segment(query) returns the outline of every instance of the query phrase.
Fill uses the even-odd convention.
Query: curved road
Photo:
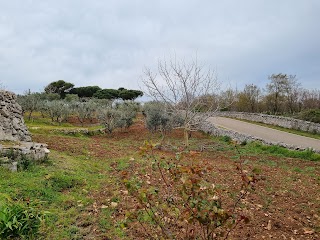
[[[236,131],[236,132],[261,138],[267,141],[274,142],[280,142],[299,147],[308,148],[312,148],[320,152],[320,140],[315,139],[285,132],[249,123],[233,119],[221,117],[212,117],[207,120],[220,128],[221,127],[230,130]]]

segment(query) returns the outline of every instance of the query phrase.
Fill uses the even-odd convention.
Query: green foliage
[[[19,160],[18,163],[18,169],[23,170],[29,170],[35,163],[36,162],[32,160],[24,155],[22,155]]]
[[[100,99],[108,99],[110,100],[119,98],[119,91],[114,89],[101,89],[103,90],[98,90],[97,92],[93,94],[93,97]]]
[[[85,120],[88,119],[92,120],[95,114],[97,107],[98,107],[95,101],[89,100],[90,101],[78,102],[80,101],[74,102],[71,105],[73,111],[82,125],[83,126]]]
[[[307,121],[318,123],[320,123],[320,109],[309,109],[311,110],[306,110],[300,113],[299,113],[297,117],[300,119]]]
[[[87,86],[83,87],[79,87],[71,89],[70,94],[77,94],[80,98],[87,97],[93,97],[94,94],[98,91],[103,90],[98,86]]]
[[[143,92],[138,90],[129,90],[121,88],[123,89],[117,91],[119,91],[119,98],[120,98],[125,101],[126,100],[132,100],[132,101],[139,97],[143,96]]]
[[[69,116],[71,112],[71,109],[68,103],[62,100],[54,100],[52,101],[45,101],[43,107],[44,107],[46,112],[50,117],[53,122],[55,121],[59,123],[66,120]]]
[[[67,94],[65,98],[65,101],[70,102],[74,102],[79,101],[79,98],[77,94]]]
[[[169,112],[166,108],[164,104],[157,102],[149,102],[144,105],[143,113],[145,117],[146,125],[147,129],[152,132],[160,131],[163,136],[165,136],[167,132],[171,131],[174,127],[178,127],[182,126],[183,122],[183,120],[180,115],[175,115]]]
[[[41,99],[41,94],[37,93],[29,93],[25,95],[19,95],[17,98],[18,103],[19,103],[25,113],[27,111],[29,112],[28,119],[30,120],[34,111],[38,111],[40,109]]]
[[[135,210],[127,214],[132,221],[139,221],[145,231],[146,237],[155,237],[159,239],[201,239],[212,240],[218,237],[227,237],[240,221],[248,222],[250,220],[243,213],[236,210],[237,206],[240,202],[252,188],[257,179],[252,175],[248,175],[242,168],[242,161],[237,163],[237,170],[242,179],[241,190],[234,202],[232,210],[225,209],[215,184],[207,180],[212,168],[194,159],[192,164],[187,164],[183,161],[185,157],[196,157],[196,153],[192,152],[177,152],[174,158],[169,158],[159,157],[153,152],[157,144],[146,142],[144,146],[140,148],[142,153],[146,156],[151,166],[152,172],[145,175],[140,174],[132,176],[126,171],[123,174],[124,179],[123,181],[130,194],[138,201],[138,205]]]
[[[32,207],[30,203],[13,202],[10,198],[0,198],[0,239],[37,239],[37,237],[41,224],[45,219],[45,217],[48,212],[39,212],[36,208]]]
[[[60,80],[53,82],[47,85],[44,90],[45,90],[46,93],[55,93],[59,94],[61,99],[64,99],[66,95],[74,86],[74,84],[67,82],[66,82],[63,80]]]
[[[143,92],[138,90],[128,90],[124,88],[119,88],[118,90],[114,89],[104,89],[96,91],[93,95],[93,97],[100,99],[111,99],[109,100],[116,99],[122,99],[123,101],[128,100],[132,100],[132,101],[141,96],[143,96]]]
[[[134,103],[124,102],[125,103],[118,104],[116,105],[116,109],[121,112],[121,117],[119,121],[119,127],[127,129],[128,128],[133,124],[133,120],[136,116],[139,109],[139,108],[138,104]]]
[[[230,136],[224,135],[226,136],[222,136],[221,139],[223,141],[227,143],[231,143],[232,140]]]
[[[98,118],[101,124],[105,125],[105,130],[110,134],[112,133],[114,129],[119,128],[128,128],[133,124],[133,120],[136,116],[138,107],[137,104],[124,102],[125,103],[117,104],[116,105],[114,109],[112,106],[102,107],[100,108],[98,114]]]
[[[49,175],[46,180],[46,185],[51,188],[55,190],[60,192],[64,190],[66,190],[79,186],[83,185],[83,181],[77,176],[68,173],[58,172],[51,176]]]
[[[258,142],[253,142],[255,143],[249,143],[245,146],[243,147],[247,149],[247,151],[252,151],[260,153],[267,153],[279,155],[286,157],[297,158],[314,161],[320,161],[320,154],[316,153],[313,151],[308,149],[303,151],[291,150],[280,146],[274,145],[270,146],[266,145],[262,145],[262,144]]]
[[[123,125],[123,123],[121,113],[119,110],[114,109],[111,107],[106,107],[108,108],[103,108],[99,111],[98,116],[100,123],[104,125],[105,129],[106,132],[110,134],[112,133],[114,129],[119,128]]]

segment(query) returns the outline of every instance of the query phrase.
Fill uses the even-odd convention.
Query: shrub
[[[42,222],[45,220],[45,217],[48,212],[41,212],[34,208],[28,203],[27,205],[21,202],[15,203],[8,198],[2,199],[0,197],[0,239],[14,239],[18,238],[27,239],[37,239],[38,232]]]
[[[300,113],[297,117],[300,119],[307,121],[318,123],[320,123],[320,109],[309,109],[311,110],[307,110]]]
[[[227,143],[231,143],[232,140],[230,136],[225,135],[221,137],[222,141],[226,142]]]
[[[183,120],[181,116],[172,114],[166,109],[165,105],[157,102],[151,102],[144,105],[143,113],[145,117],[146,126],[149,131],[153,132],[160,131],[163,137],[174,128],[182,126],[183,122]]]
[[[99,111],[98,117],[101,124],[103,124],[105,128],[105,131],[110,134],[112,133],[114,129],[118,128],[123,126],[123,122],[121,114],[122,113],[118,110],[114,109],[110,107],[106,107],[108,108],[101,108]]]
[[[256,178],[252,175],[247,175],[247,171],[244,171],[242,167],[242,160],[236,163],[236,168],[242,180],[239,183],[241,189],[233,204],[230,209],[224,207],[218,191],[213,182],[208,181],[208,174],[212,172],[212,168],[195,159],[189,164],[184,161],[184,156],[193,157],[195,153],[189,152],[178,152],[175,158],[170,158],[158,157],[154,152],[155,144],[146,142],[145,146],[141,147],[141,151],[150,161],[152,171],[147,175],[139,174],[130,175],[127,170],[122,173],[124,183],[129,192],[137,202],[134,209],[128,210],[127,215],[133,222],[138,221],[145,231],[146,237],[153,239],[195,239],[212,240],[221,237],[227,238],[231,231],[242,221],[248,222],[249,220],[238,207],[239,203],[243,200],[256,182]]]
[[[128,128],[133,124],[133,120],[136,116],[139,109],[139,105],[135,103],[127,102],[123,102],[125,103],[118,104],[117,103],[116,108],[119,112],[120,110],[121,117],[119,126],[122,128]]]

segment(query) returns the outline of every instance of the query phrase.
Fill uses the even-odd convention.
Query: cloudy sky
[[[253,83],[263,87],[272,73],[284,73],[296,75],[305,88],[320,88],[320,0],[314,0],[219,0],[66,0],[0,0],[0,83],[10,90],[20,94],[28,89],[41,92],[48,83],[61,79],[73,83],[77,86],[97,85],[103,88],[115,88],[124,87],[138,90],[142,84],[140,78],[144,67],[156,68],[158,59],[174,54],[179,58],[187,60],[195,56],[207,67],[215,70],[220,82],[241,88],[247,83]]]

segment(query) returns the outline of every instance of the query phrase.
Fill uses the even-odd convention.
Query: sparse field
[[[0,168],[0,192],[9,195],[12,199],[26,201],[40,209],[50,212],[46,224],[42,227],[40,239],[146,239],[145,230],[138,224],[131,222],[126,218],[129,211],[135,207],[135,199],[128,194],[123,182],[123,172],[132,176],[147,177],[151,185],[161,185],[158,178],[148,175],[151,171],[151,165],[138,153],[145,140],[160,141],[160,135],[150,133],[145,129],[143,120],[139,118],[127,131],[115,131],[112,136],[106,135],[85,136],[81,135],[71,136],[51,131],[58,128],[81,128],[70,123],[59,126],[51,125],[49,121],[37,120],[27,123],[33,135],[33,141],[47,143],[51,151],[49,161],[43,164],[32,166],[29,170],[13,173]],[[256,183],[255,189],[240,205],[249,217],[251,222],[239,224],[230,236],[231,239],[320,239],[320,156],[310,152],[298,153],[274,147],[266,147],[255,143],[239,146],[239,153],[229,139],[214,138],[198,132],[192,135],[190,148],[194,154],[187,154],[183,160],[187,164],[201,163],[205,166],[211,166],[212,171],[207,173],[208,180],[216,185],[220,192],[223,204],[227,206],[236,196],[240,188],[241,180],[235,169],[235,161],[240,157],[245,160],[245,166],[248,170],[257,169],[261,180]],[[166,146],[182,147],[183,133],[177,130],[169,134],[165,142]],[[155,151],[161,158],[172,158],[176,152],[169,147]]]

